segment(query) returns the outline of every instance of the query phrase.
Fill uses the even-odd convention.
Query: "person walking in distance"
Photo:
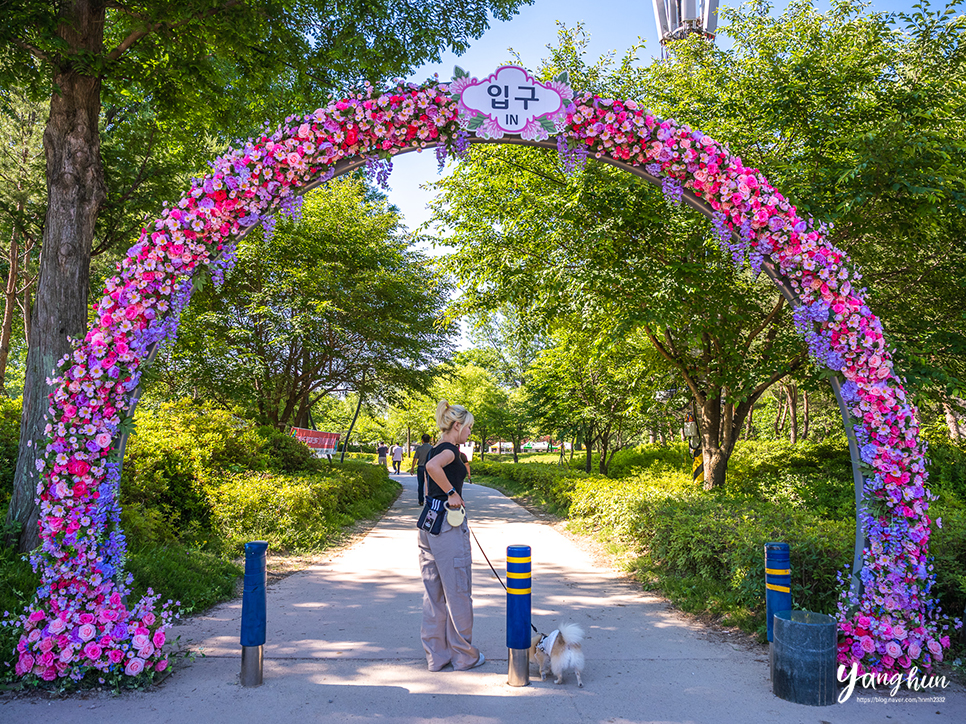
[[[380,465],[384,468],[386,467],[389,448],[385,444],[380,441],[377,445],[377,452],[379,465]]]
[[[426,462],[429,454],[433,447],[430,443],[431,437],[427,434],[423,434],[421,438],[422,443],[413,452],[413,457],[409,473],[413,474],[415,467],[415,472],[417,479],[417,494],[418,504],[422,506],[424,504],[426,476],[425,471]]]
[[[392,451],[393,473],[398,475],[401,474],[401,466],[404,455],[404,450],[402,446],[397,443],[393,446]]]
[[[424,588],[421,638],[430,671],[439,671],[448,664],[457,670],[468,670],[482,665],[486,658],[472,642],[473,622],[471,551],[467,521],[463,515],[449,513],[463,510],[462,492],[467,470],[459,457],[459,445],[466,441],[473,427],[474,416],[461,406],[442,400],[437,407],[436,421],[441,433],[440,440],[430,452],[426,465],[426,506],[431,506],[431,500],[446,500],[450,511],[445,517],[437,535],[421,527],[418,532],[419,561]],[[457,518],[455,527],[450,521]]]

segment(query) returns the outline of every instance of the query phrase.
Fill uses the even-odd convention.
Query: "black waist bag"
[[[431,498],[427,498],[425,502],[417,523],[417,528],[427,531],[430,535],[439,535],[446,513],[444,499]]]

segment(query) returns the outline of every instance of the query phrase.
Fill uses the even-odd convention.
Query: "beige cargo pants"
[[[430,671],[437,671],[450,662],[456,670],[469,669],[479,660],[480,650],[472,644],[473,618],[472,589],[472,556],[467,523],[465,519],[457,529],[444,520],[440,535],[433,536],[422,530],[418,531],[419,558],[424,590],[421,637]]]

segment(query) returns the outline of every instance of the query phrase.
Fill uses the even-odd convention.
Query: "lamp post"
[[[653,4],[658,36],[662,46],[666,46],[668,42],[684,38],[691,34],[698,34],[710,40],[714,39],[717,26],[719,0],[652,0]]]

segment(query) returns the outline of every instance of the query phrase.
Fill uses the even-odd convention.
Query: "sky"
[[[483,77],[514,58],[511,49],[519,54],[525,67],[533,70],[547,54],[547,46],[557,43],[557,20],[572,28],[581,22],[590,37],[587,59],[592,62],[605,53],[614,50],[618,59],[640,38],[646,45],[639,58],[645,64],[660,52],[651,0],[536,0],[532,5],[523,7],[513,19],[505,23],[496,23],[461,56],[445,53],[441,62],[421,66],[408,79],[420,83],[438,73],[441,80],[450,80],[455,64],[477,77]],[[416,229],[431,216],[425,207],[435,194],[421,186],[439,179],[437,163],[433,151],[412,153],[395,158],[388,197],[401,211],[409,228]],[[874,0],[870,4],[872,10],[884,12],[910,11],[917,0]],[[777,16],[788,3],[783,0],[777,0],[774,12]],[[825,10],[829,5],[828,0],[818,0],[817,7]],[[733,0],[719,0],[722,6],[738,4]],[[939,0],[932,5],[937,7],[944,3]]]

